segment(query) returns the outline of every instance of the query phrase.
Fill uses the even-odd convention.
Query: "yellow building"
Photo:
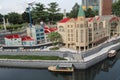
[[[81,6],[79,10],[78,17],[76,18],[65,18],[59,22],[58,21],[57,28],[58,26],[58,31],[61,35],[66,48],[69,48],[74,49],[80,51],[87,50],[98,45],[102,43],[108,39],[112,36],[116,35],[117,33],[119,36],[120,32],[119,19],[116,17],[110,15],[108,16],[98,16],[90,18],[85,18],[85,15],[83,10]]]

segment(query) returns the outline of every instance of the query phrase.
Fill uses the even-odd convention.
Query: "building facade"
[[[119,19],[116,17],[111,15],[107,16],[98,16],[90,18],[85,18],[85,15],[83,10],[81,6],[79,10],[78,17],[76,18],[65,18],[59,22],[58,21],[57,28],[58,26],[58,31],[61,35],[66,48],[69,48],[74,49],[80,51],[87,50],[98,45],[102,43],[111,37],[117,34],[118,35],[120,34],[120,30]],[[114,27],[111,26],[115,25],[114,26]]]
[[[46,42],[51,42],[49,37],[48,36],[50,33],[58,31],[57,30],[57,28],[52,27],[54,28],[50,28],[47,26],[44,27],[45,37],[45,42],[48,43]]]
[[[21,37],[17,34],[12,34],[10,35],[6,35],[4,39],[5,39],[5,45],[8,46],[21,46],[22,45],[22,41]]]
[[[22,39],[22,45],[25,46],[35,46],[36,44],[34,39],[29,36],[23,36]]]
[[[30,27],[32,28],[27,28],[27,35],[30,36],[31,36],[35,39],[36,43],[36,44],[40,44],[45,42],[44,31],[44,27],[39,25],[35,25],[35,26]]]

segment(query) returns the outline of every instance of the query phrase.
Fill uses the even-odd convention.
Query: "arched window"
[[[103,22],[100,22],[99,25],[99,29],[102,29],[103,27]]]
[[[80,27],[83,28],[83,24],[80,24]]]
[[[97,23],[94,23],[93,26],[94,27],[94,31],[97,30]]]

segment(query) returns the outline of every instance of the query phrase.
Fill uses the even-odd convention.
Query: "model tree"
[[[120,0],[116,1],[118,2],[113,3],[112,8],[112,12],[115,16],[116,15],[120,17]]]

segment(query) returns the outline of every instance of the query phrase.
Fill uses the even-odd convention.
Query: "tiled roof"
[[[33,41],[34,39],[29,36],[23,36],[22,39],[22,41]]]
[[[110,22],[115,20],[118,21],[119,21],[118,17],[112,17],[110,20]]]
[[[71,19],[69,18],[65,18],[61,20],[60,23],[65,23],[69,21]]]
[[[7,35],[4,37],[10,39],[21,38],[20,35],[16,34],[10,34],[12,35]]]
[[[50,30],[49,29],[45,29],[44,32],[46,33],[50,33]]]
[[[47,26],[44,27],[44,32],[47,33],[53,32],[57,30],[57,28],[50,28]]]
[[[94,17],[92,17],[88,19],[88,22],[90,22],[94,20]]]

